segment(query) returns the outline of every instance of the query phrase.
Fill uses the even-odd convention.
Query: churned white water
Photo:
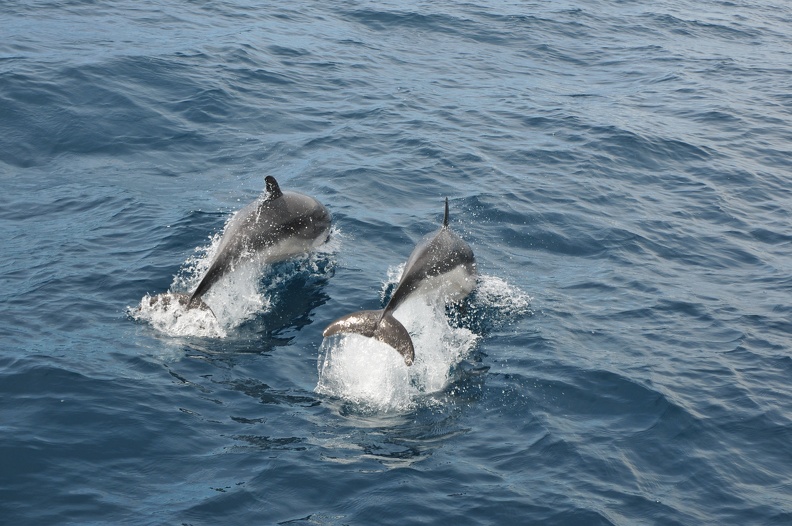
[[[405,327],[412,337],[415,353],[415,363],[407,367],[401,355],[388,345],[375,339],[355,334],[337,335],[324,340],[319,352],[317,392],[349,401],[365,408],[380,411],[402,411],[412,408],[423,395],[439,392],[446,388],[451,380],[454,367],[471,355],[481,337],[462,323],[457,326],[449,320],[442,298],[411,297],[395,311],[394,315]],[[486,275],[479,277],[476,292],[472,295],[467,316],[486,316],[494,310],[492,316],[501,318],[524,313],[530,304],[530,296],[500,278]],[[383,300],[390,295],[404,268],[404,264],[388,268],[387,278],[382,287]]]
[[[153,296],[146,294],[137,306],[128,308],[129,314],[136,320],[146,322],[159,331],[171,336],[191,336],[215,338],[224,338],[234,328],[258,315],[269,312],[276,303],[276,291],[278,286],[300,274],[318,275],[326,272],[328,258],[331,262],[341,243],[341,235],[337,228],[333,227],[328,241],[306,255],[293,258],[294,264],[285,266],[274,266],[264,262],[254,256],[237,264],[233,270],[221,278],[202,298],[212,312],[195,308],[190,309],[175,301],[165,302],[151,301]],[[193,256],[187,259],[175,276],[168,292],[187,294],[196,288],[215,258],[222,236],[218,234],[212,237],[209,245],[196,248]],[[226,226],[234,219],[232,215],[227,222]]]

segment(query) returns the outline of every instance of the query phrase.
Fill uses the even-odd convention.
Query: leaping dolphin
[[[275,178],[268,175],[265,179],[266,191],[260,198],[241,209],[226,225],[215,256],[208,270],[192,294],[164,294],[150,299],[152,304],[158,301],[170,302],[172,297],[189,308],[209,309],[201,298],[224,276],[234,269],[239,262],[256,259],[264,263],[274,263],[309,251],[325,242],[329,236],[331,217],[327,209],[314,198],[294,192],[282,192]]]
[[[414,295],[438,294],[445,302],[454,302],[462,300],[473,290],[476,280],[476,265],[473,252],[469,245],[448,227],[448,201],[446,197],[443,224],[440,229],[426,236],[416,246],[410,255],[396,289],[384,309],[359,311],[337,319],[324,330],[323,336],[327,337],[341,333],[355,333],[375,338],[391,346],[401,354],[409,367],[414,362],[415,356],[412,340],[405,327],[393,316],[393,312],[409,298]]]

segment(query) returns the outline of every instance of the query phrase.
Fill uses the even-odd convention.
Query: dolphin
[[[393,316],[393,312],[409,298],[416,295],[438,294],[445,302],[456,302],[465,298],[475,288],[476,278],[476,264],[473,252],[469,245],[448,226],[448,200],[446,197],[443,223],[440,229],[424,237],[416,246],[408,259],[401,277],[396,288],[384,309],[359,311],[340,318],[331,323],[322,333],[325,338],[340,333],[356,333],[368,337],[373,337],[391,346],[403,356],[405,363],[409,366],[414,362],[415,356],[412,340],[405,327]]]
[[[268,175],[265,179],[266,191],[260,198],[246,206],[234,215],[225,228],[215,256],[208,270],[192,294],[167,293],[150,299],[151,304],[161,301],[166,305],[174,300],[188,308],[210,309],[201,298],[224,276],[231,272],[238,263],[255,259],[265,263],[274,263],[309,251],[325,242],[329,237],[331,217],[327,209],[314,198],[294,192],[282,192],[274,177]]]

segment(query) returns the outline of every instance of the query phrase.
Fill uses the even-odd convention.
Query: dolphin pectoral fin
[[[378,322],[382,315],[382,310],[364,310],[347,315],[338,319],[326,327],[322,336],[327,337],[341,333],[354,333],[369,337],[374,337]]]
[[[375,338],[389,345],[402,355],[406,365],[410,366],[413,364],[415,356],[413,343],[409,334],[405,327],[387,311],[380,321],[375,332]]]
[[[368,337],[372,337],[392,347],[403,356],[405,363],[409,366],[414,362],[414,350],[411,338],[405,327],[389,313],[383,314],[383,310],[366,310],[353,313],[338,319],[329,325],[323,332],[324,337],[342,333],[353,333]]]

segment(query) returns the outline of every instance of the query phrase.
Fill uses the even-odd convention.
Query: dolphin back
[[[263,197],[249,204],[234,215],[226,225],[214,260],[190,298],[187,306],[195,307],[202,296],[240,261],[258,254],[264,256],[267,262],[276,262],[308,251],[326,241],[329,235],[331,217],[327,209],[313,197],[293,192],[283,192],[273,176],[266,176],[266,192]]]
[[[342,333],[353,333],[368,337],[372,337],[392,347],[402,355],[406,365],[410,366],[414,361],[414,347],[410,335],[406,329],[389,311],[379,310],[365,310],[350,314],[338,319],[329,325],[323,332],[323,336],[327,337]]]

